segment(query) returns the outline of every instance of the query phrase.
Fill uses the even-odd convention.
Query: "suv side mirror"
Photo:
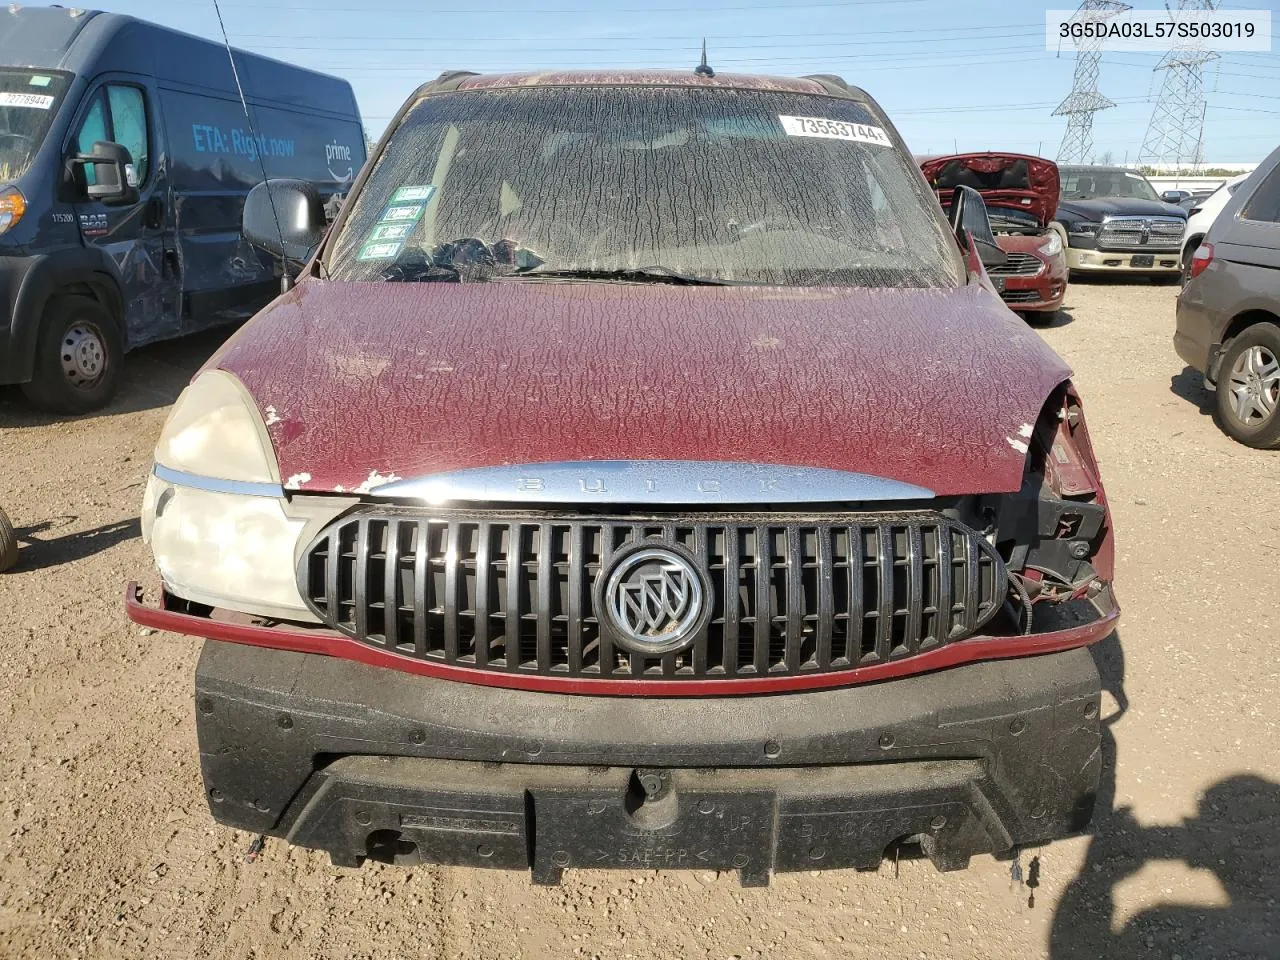
[[[971,187],[957,187],[951,195],[951,206],[948,217],[962,249],[969,250],[969,240],[972,239],[984,267],[997,267],[1008,262],[1009,258],[996,242],[996,236],[991,227],[991,219],[987,215],[987,205],[979,192]]]
[[[295,275],[300,267],[308,261],[323,237],[326,226],[324,205],[318,192],[310,182],[294,179],[269,179],[253,187],[246,198],[242,216],[242,231],[250,244],[283,260],[286,275]]]
[[[91,166],[95,169],[94,183],[85,183],[85,192],[89,200],[96,200],[110,206],[127,205],[138,202],[137,177],[131,156],[127,148],[117,143],[105,141],[96,141],[90,154],[82,154],[69,159],[72,166],[86,167]]]

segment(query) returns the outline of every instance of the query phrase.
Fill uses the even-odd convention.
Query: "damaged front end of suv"
[[[207,638],[196,675],[196,712],[205,790],[219,822],[325,851],[345,867],[370,859],[523,869],[544,884],[577,867],[734,869],[751,885],[784,871],[876,866],[889,849],[915,842],[941,870],[1086,828],[1100,777],[1099,677],[1088,648],[1115,628],[1112,528],[1081,405],[1064,363],[994,295],[969,232],[947,225],[925,180],[876,103],[840,80],[646,74],[450,75],[418,92],[395,122],[300,283],[227,342],[178,401],[159,443],[142,519],[164,585],[154,606],[131,584],[126,606],[135,622]]]

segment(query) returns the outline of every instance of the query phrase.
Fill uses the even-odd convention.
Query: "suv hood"
[[[1136,198],[1097,198],[1085,200],[1062,200],[1058,207],[1059,215],[1066,213],[1085,220],[1100,221],[1106,216],[1145,216],[1149,217],[1170,216],[1186,219],[1186,211],[1180,207],[1158,201],[1145,200]]]
[[[940,495],[1018,490],[1022,480],[1027,438],[1048,394],[1071,373],[1036,334],[980,285],[944,290],[877,290],[850,288],[705,287],[509,280],[474,284],[424,284],[306,281],[281,297],[228,341],[205,367],[225,369],[244,382],[263,414],[286,487],[303,491],[365,492],[382,483],[472,467],[588,460],[684,460],[745,462],[854,471],[922,486]]]
[[[1042,228],[1048,225],[1059,203],[1060,179],[1058,168],[1054,162],[1043,158],[1020,154],[985,152],[921,158],[921,170],[932,188],[936,191],[944,209],[948,207],[955,187],[963,185],[979,190],[988,206],[1009,208],[1033,214]]]

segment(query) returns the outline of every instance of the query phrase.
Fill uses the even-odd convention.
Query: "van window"
[[[1280,166],[1276,166],[1246,201],[1241,214],[1241,218],[1253,221],[1280,222]]]
[[[142,91],[135,86],[113,84],[94,92],[89,109],[82,122],[76,137],[76,150],[82,154],[90,153],[95,142],[102,141],[116,142],[125,147],[131,155],[139,186],[146,181],[149,162],[149,142],[146,109]],[[85,165],[84,171],[87,184],[94,184],[96,173],[93,165]]]
[[[91,152],[96,141],[110,141],[109,122],[105,101],[102,91],[98,91],[93,96],[91,105],[81,124],[76,141],[77,153],[86,154]],[[86,182],[92,184],[96,182],[96,169],[91,163],[83,167]]]
[[[107,89],[114,140],[126,148],[133,159],[138,185],[142,185],[147,177],[149,150],[148,130],[145,104],[142,91],[138,87],[122,85],[109,85]]]

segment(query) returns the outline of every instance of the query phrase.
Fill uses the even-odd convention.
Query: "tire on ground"
[[[99,302],[89,297],[67,295],[51,300],[46,310],[37,339],[33,378],[21,388],[32,403],[46,410],[67,414],[86,413],[100,408],[110,401],[117,388],[123,354],[123,342],[119,323]],[[76,364],[78,360],[90,365],[90,374]],[[88,356],[78,356],[77,343],[86,349]]]
[[[14,566],[18,557],[18,545],[16,535],[11,523],[4,511],[0,509],[0,572],[4,572]]]
[[[1236,411],[1237,392],[1233,390],[1232,371],[1246,351],[1259,347],[1275,361],[1280,362],[1280,325],[1268,322],[1262,322],[1247,328],[1233,339],[1225,351],[1218,369],[1215,403],[1215,417],[1220,427],[1230,436],[1245,445],[1259,449],[1280,449],[1280,402],[1273,402],[1270,414],[1254,423],[1244,422]],[[1280,379],[1273,381],[1268,391],[1273,401],[1277,399],[1276,392],[1280,390]]]

